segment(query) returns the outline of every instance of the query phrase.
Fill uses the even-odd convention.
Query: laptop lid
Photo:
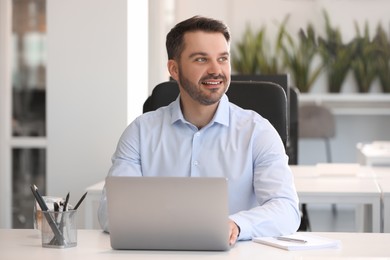
[[[228,240],[229,233],[228,224],[228,203],[227,182],[226,178],[184,177],[116,177],[108,176],[106,180],[109,225],[111,245],[113,249],[160,250],[226,250],[230,248]]]

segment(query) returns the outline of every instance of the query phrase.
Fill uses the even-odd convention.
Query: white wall
[[[149,26],[148,31],[149,39],[149,43],[148,47],[149,51],[149,65],[148,74],[149,94],[156,85],[169,79],[169,73],[167,69],[167,56],[165,48],[165,39],[166,35],[170,29],[173,24],[174,16],[174,4],[173,0],[149,0]]]
[[[126,62],[127,70],[127,87],[128,91],[127,96],[127,123],[131,122],[138,116],[142,114],[142,109],[144,101],[147,99],[149,82],[148,78],[149,64],[149,55],[148,50],[149,44],[149,36],[148,29],[149,25],[148,12],[148,1],[132,1],[122,0],[118,2],[127,2],[127,29],[126,33],[127,37],[127,58]],[[107,1],[106,4],[111,5],[111,1]]]
[[[110,160],[120,136],[129,120],[142,113],[142,103],[147,97],[147,3],[138,0],[136,4],[131,1],[77,0],[49,0],[47,4],[48,55],[47,76],[47,190],[50,195],[65,196],[67,192],[71,191],[71,202],[75,202],[82,194],[86,187],[104,179],[111,164]],[[143,30],[140,35],[137,30]]]

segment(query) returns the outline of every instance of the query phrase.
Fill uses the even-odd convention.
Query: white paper
[[[253,241],[259,243],[279,248],[287,250],[312,250],[326,248],[337,248],[341,246],[341,241],[312,235],[299,233],[283,237],[298,239],[308,241],[305,243],[300,243],[289,241],[285,241],[279,240],[274,237],[257,237],[253,238]]]

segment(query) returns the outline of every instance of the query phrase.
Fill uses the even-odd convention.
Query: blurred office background
[[[0,227],[31,228],[33,202],[29,186],[34,182],[44,194],[64,197],[70,190],[73,202],[82,195],[86,187],[104,179],[110,166],[110,159],[120,135],[128,123],[141,114],[143,103],[155,85],[169,78],[166,68],[165,37],[170,28],[179,21],[198,14],[223,20],[229,25],[232,35],[232,49],[241,39],[248,25],[255,29],[267,26],[267,33],[270,39],[275,38],[278,26],[289,13],[290,19],[286,28],[292,35],[311,22],[319,32],[324,31],[323,9],[327,11],[334,25],[338,26],[345,40],[351,39],[355,34],[354,21],[362,28],[366,22],[373,35],[379,22],[390,35],[390,2],[386,0],[214,0],[152,0],[146,1],[60,0],[0,0]],[[377,140],[389,140],[390,114],[388,94],[381,93],[378,82],[374,82],[368,97],[347,98],[356,93],[353,78],[349,75],[340,94],[345,96],[329,100],[326,91],[324,76],[320,76],[308,94],[302,95],[302,100],[327,101],[330,105],[336,104],[332,111],[336,116],[336,136],[330,141],[333,162],[356,163],[356,143]],[[313,164],[324,161],[326,157],[323,143],[313,140],[299,140],[299,164]]]

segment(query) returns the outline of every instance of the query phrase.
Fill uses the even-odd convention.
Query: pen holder
[[[40,207],[36,201],[34,201],[33,214],[33,218],[34,228],[36,229],[41,230],[42,222],[43,214],[42,216],[42,211]],[[59,204],[64,201],[64,199],[60,197],[46,196],[41,196],[48,207],[50,211],[54,211],[54,205],[52,205],[56,202]]]
[[[67,211],[62,211],[58,212],[54,211],[43,211],[42,226],[42,236],[42,246],[52,248],[66,248],[73,247],[77,246],[77,220],[76,222],[77,210],[69,210]]]

